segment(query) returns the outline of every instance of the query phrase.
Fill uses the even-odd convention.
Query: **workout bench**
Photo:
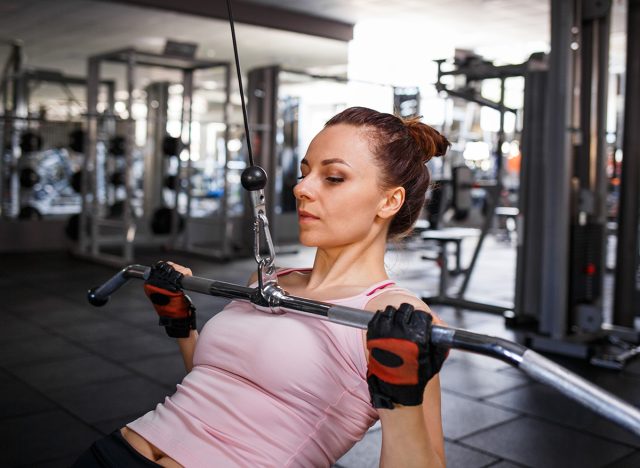
[[[448,294],[449,284],[449,275],[453,273],[466,273],[465,281],[471,272],[461,267],[461,243],[465,238],[482,236],[482,232],[480,229],[468,228],[448,228],[450,229],[426,231],[421,234],[421,238],[426,241],[431,240],[438,243],[438,252],[435,258],[426,255],[422,255],[422,259],[435,260],[440,267],[440,279],[439,283],[438,294],[434,296],[422,297],[422,300],[429,305],[433,305],[437,304],[451,306],[459,308],[478,310],[499,314],[503,314],[505,311],[510,310],[513,306],[488,304],[471,301],[463,298],[459,291],[457,298]],[[456,269],[450,271],[448,258],[449,254],[447,247],[448,243],[455,246]]]
[[[420,236],[422,240],[436,242],[438,247],[436,257],[426,255],[422,255],[422,260],[435,260],[441,268],[438,297],[445,297],[448,288],[449,274],[461,274],[463,270],[461,263],[461,243],[465,238],[476,237],[480,234],[480,229],[468,228],[449,228],[440,230],[430,230],[422,232]],[[448,257],[449,253],[448,245],[454,245],[455,263],[455,268],[450,270]]]

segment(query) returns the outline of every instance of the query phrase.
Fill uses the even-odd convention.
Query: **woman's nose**
[[[313,199],[313,191],[311,185],[307,179],[308,178],[302,178],[295,186],[293,191],[295,198],[299,200],[306,199]]]

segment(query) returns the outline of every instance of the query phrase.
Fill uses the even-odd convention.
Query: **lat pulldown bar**
[[[640,409],[630,404],[537,353],[519,344],[499,338],[448,327],[433,325],[430,342],[437,345],[476,353],[498,359],[518,368],[533,379],[554,388],[573,400],[632,432],[640,437]],[[184,290],[231,299],[248,301],[254,304],[293,313],[308,315],[357,328],[366,329],[373,314],[369,311],[346,307],[279,293],[270,295],[263,290],[192,276],[184,276],[181,281],[181,285]],[[150,267],[130,264],[104,283],[88,292],[88,301],[95,306],[104,306],[111,295],[132,278],[145,280],[149,276]]]

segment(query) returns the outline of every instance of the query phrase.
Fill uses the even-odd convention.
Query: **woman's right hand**
[[[159,325],[164,326],[168,336],[176,338],[185,338],[189,336],[191,331],[196,329],[196,309],[188,296],[182,290],[181,281],[184,276],[191,276],[192,272],[189,268],[170,262],[159,261],[151,269],[150,274],[144,285],[145,294],[149,297],[159,317]]]
[[[368,325],[367,338],[367,347],[370,353],[367,379],[373,404],[375,408],[393,409],[395,405],[410,406],[422,405],[426,383],[439,372],[448,354],[447,349],[436,346],[431,343],[430,337],[433,318],[428,312],[415,309],[411,304],[403,303],[397,308],[388,305],[384,311],[378,310]]]

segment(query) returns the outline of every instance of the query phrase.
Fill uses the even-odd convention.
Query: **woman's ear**
[[[403,204],[405,199],[405,191],[404,187],[396,187],[386,191],[385,196],[378,211],[378,216],[384,219],[387,219],[392,217],[399,211]]]

